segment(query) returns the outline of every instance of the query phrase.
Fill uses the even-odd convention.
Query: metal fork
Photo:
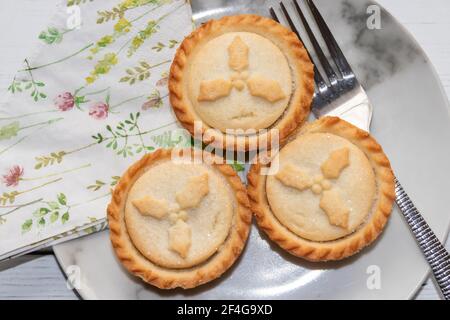
[[[367,95],[357,79],[351,67],[320,13],[312,0],[305,0],[318,26],[330,54],[338,71],[336,73],[325,55],[297,1],[292,0],[296,13],[298,14],[319,61],[326,75],[328,83],[323,78],[317,67],[315,67],[315,80],[316,88],[311,112],[318,118],[327,115],[335,115],[348,121],[369,132],[372,113],[372,108]],[[450,300],[450,256],[448,252],[440,242],[402,187],[399,181],[395,179],[396,202],[407,222],[432,270],[434,277],[445,299]],[[280,2],[280,6],[290,28],[301,39],[300,35],[292,19],[293,13],[290,13],[291,9]],[[280,22],[274,9],[270,7],[270,13],[273,19]]]

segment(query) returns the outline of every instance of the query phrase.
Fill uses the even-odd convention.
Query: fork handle
[[[424,255],[430,266],[434,276],[443,296],[446,300],[450,300],[450,257],[449,252],[445,249],[413,203],[397,179],[395,180],[396,203],[402,212]]]

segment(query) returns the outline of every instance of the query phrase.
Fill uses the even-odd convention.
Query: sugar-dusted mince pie
[[[238,148],[254,149],[255,142],[270,141],[270,131],[265,133],[254,131],[261,129],[276,129],[281,140],[287,137],[297,126],[303,122],[309,113],[314,89],[313,74],[313,66],[303,45],[294,33],[273,20],[255,15],[237,15],[210,21],[197,29],[183,41],[178,49],[171,67],[169,82],[170,100],[175,114],[184,127],[194,136],[194,121],[201,121],[200,131],[204,133],[206,129],[215,128],[214,132],[202,136],[203,141],[221,148]],[[232,132],[226,129],[241,130]]]
[[[220,163],[219,158],[214,158],[212,163],[198,162],[177,163],[171,160],[171,150],[160,150],[145,156],[129,168],[122,177],[115,189],[108,210],[108,217],[112,244],[119,259],[128,270],[145,281],[160,288],[168,289],[177,287],[192,288],[217,278],[233,264],[240,254],[247,240],[251,219],[251,213],[245,188],[231,166]],[[180,150],[181,155],[190,157],[190,149]]]
[[[266,232],[269,237],[284,249],[294,255],[313,261],[339,260],[354,254],[375,240],[383,229],[390,215],[395,196],[394,189],[394,178],[389,161],[381,147],[370,135],[345,121],[335,117],[326,117],[302,127],[276,154],[271,155],[271,163],[265,167],[272,169],[271,175],[261,175],[264,166],[258,163],[253,165],[248,175],[249,184],[248,191],[252,209],[256,217],[259,227]]]

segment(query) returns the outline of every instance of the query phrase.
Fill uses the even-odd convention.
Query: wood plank
[[[77,295],[74,291],[67,288],[66,284],[66,280],[60,268],[59,267],[53,254],[37,254],[20,257],[11,261],[4,262],[0,264],[0,299],[78,299]]]

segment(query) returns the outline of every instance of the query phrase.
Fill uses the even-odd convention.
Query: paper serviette
[[[0,108],[0,255],[24,246],[33,245],[45,239],[59,239],[62,235],[74,233],[79,229],[106,216],[106,207],[110,200],[110,192],[125,169],[143,155],[156,149],[189,144],[190,140],[175,132],[178,127],[167,98],[168,71],[177,46],[192,30],[191,11],[187,1],[153,0],[66,0],[59,6],[52,22],[38,36],[39,47],[34,56],[25,59],[23,69],[19,70],[8,89],[12,96]]]

